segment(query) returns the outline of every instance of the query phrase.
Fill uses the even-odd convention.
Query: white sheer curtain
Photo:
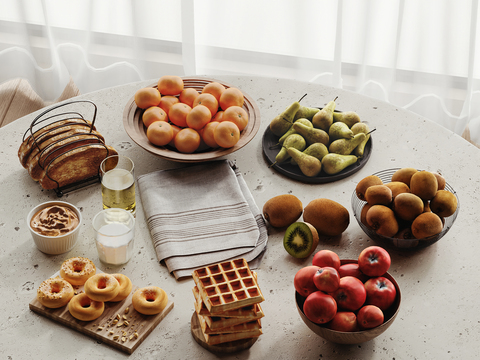
[[[461,135],[467,130],[475,143],[480,144],[480,66],[479,6],[477,0],[264,0],[225,1],[219,0],[96,0],[1,0],[0,5],[0,84],[14,78],[25,78],[42,98],[49,100],[57,98],[71,78],[83,93],[140,80],[157,78],[165,74],[213,76],[227,74],[273,76],[314,82],[346,89],[377,98],[411,110]]]

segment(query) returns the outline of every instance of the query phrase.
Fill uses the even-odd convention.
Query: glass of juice
[[[102,197],[103,209],[114,208],[120,208],[130,212],[135,216],[136,206],[135,193],[134,170],[134,162],[129,158],[122,155],[112,155],[103,160],[100,166],[100,171],[102,191]]]
[[[134,244],[135,220],[131,212],[118,208],[110,208],[103,210],[96,215],[93,220],[93,226],[95,234],[95,240],[100,261],[107,264],[114,265],[119,265],[127,263],[130,259],[133,253]]]

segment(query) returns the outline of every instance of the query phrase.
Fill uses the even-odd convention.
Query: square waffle
[[[240,331],[224,333],[205,333],[204,329],[206,325],[202,325],[202,321],[197,313],[193,315],[198,316],[201,327],[202,333],[204,337],[205,341],[208,345],[216,345],[225,343],[232,342],[239,340],[248,339],[259,337],[263,333],[261,327],[254,324],[245,327]],[[261,321],[257,319],[258,323]]]
[[[205,335],[220,334],[238,333],[249,332],[262,329],[261,322],[260,320],[255,320],[239,324],[218,329],[211,329],[205,321],[200,315],[199,317],[200,323],[202,330]]]
[[[204,303],[211,315],[217,315],[229,310],[237,309],[262,302],[264,298],[250,269],[245,259],[236,259],[238,260],[229,261],[194,270],[192,275]]]
[[[259,304],[255,304],[251,306],[247,306],[246,309],[244,308],[233,310],[222,313],[221,316],[211,316],[208,312],[208,310],[201,314],[202,307],[201,306],[203,303],[198,292],[194,291],[195,299],[195,310],[198,315],[199,319],[205,322],[211,330],[220,329],[260,319],[265,316]],[[238,316],[235,316],[242,311],[244,311],[244,313]],[[234,316],[228,316],[233,313]]]
[[[256,304],[252,305],[249,305],[241,308],[230,310],[220,313],[214,316],[220,316],[224,318],[242,318],[240,319],[249,318],[254,318],[257,314]],[[211,317],[213,316],[207,308],[202,298],[196,285],[192,289],[195,299],[195,304],[194,302],[196,312],[200,315]]]

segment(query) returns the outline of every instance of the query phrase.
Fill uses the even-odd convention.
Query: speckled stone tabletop
[[[310,330],[302,321],[295,306],[293,278],[297,270],[311,262],[311,258],[296,260],[286,253],[282,245],[283,232],[269,227],[268,247],[257,273],[259,285],[266,299],[262,304],[265,317],[262,322],[263,334],[249,350],[221,357],[231,359],[468,359],[480,350],[480,314],[478,310],[480,293],[480,228],[478,221],[480,210],[480,150],[453,133],[424,118],[386,103],[346,91],[314,84],[272,78],[225,76],[218,75],[218,79],[241,88],[257,102],[261,116],[261,126],[257,135],[247,146],[225,157],[236,162],[259,208],[271,197],[288,193],[296,195],[305,205],[317,197],[327,197],[340,203],[350,210],[350,225],[340,238],[322,240],[317,247],[335,250],[343,259],[356,258],[362,249],[375,243],[366,236],[356,222],[350,204],[351,196],[357,182],[368,175],[384,169],[399,167],[411,167],[441,172],[457,193],[462,207],[455,223],[445,237],[430,247],[412,252],[391,251],[392,261],[390,272],[396,279],[402,291],[402,302],[399,314],[390,328],[372,341],[358,345],[339,345],[325,341]],[[4,359],[190,359],[214,359],[219,357],[197,344],[190,331],[190,321],[194,308],[192,291],[193,279],[176,281],[157,260],[138,194],[134,256],[128,263],[120,267],[107,267],[99,262],[93,238],[92,218],[101,208],[100,184],[67,194],[61,199],[80,207],[83,217],[79,242],[71,252],[55,256],[46,255],[36,248],[26,224],[26,217],[31,208],[42,202],[58,199],[54,192],[42,190],[29,176],[18,160],[17,151],[23,135],[38,111],[0,129],[0,202],[0,267],[2,303],[0,308],[0,347]],[[155,285],[164,288],[176,305],[133,354],[129,355],[30,311],[29,304],[41,282],[56,272],[64,260],[74,256],[85,256],[93,260],[102,271],[126,273],[137,286]],[[321,107],[337,96],[337,110],[355,110],[375,130],[373,152],[367,164],[356,174],[336,182],[324,184],[306,184],[288,178],[269,167],[262,154],[262,136],[272,118],[306,93],[303,105]],[[109,144],[135,161],[136,176],[160,169],[176,168],[183,165],[154,156],[136,145],[125,132],[122,122],[123,109],[138,88],[154,83],[156,79],[103,90],[77,97],[93,101],[98,107],[96,126]]]

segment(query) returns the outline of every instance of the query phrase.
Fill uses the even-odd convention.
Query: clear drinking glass
[[[128,211],[135,215],[136,209],[135,191],[134,170],[134,163],[130,158],[120,155],[113,155],[103,160],[100,166],[100,170],[102,189],[102,201],[104,209],[113,208],[120,208]]]
[[[133,253],[134,243],[135,219],[131,213],[123,209],[116,208],[104,209],[96,215],[93,220],[93,226],[95,234],[95,240],[100,261],[113,265],[119,265],[127,263],[130,259]]]

